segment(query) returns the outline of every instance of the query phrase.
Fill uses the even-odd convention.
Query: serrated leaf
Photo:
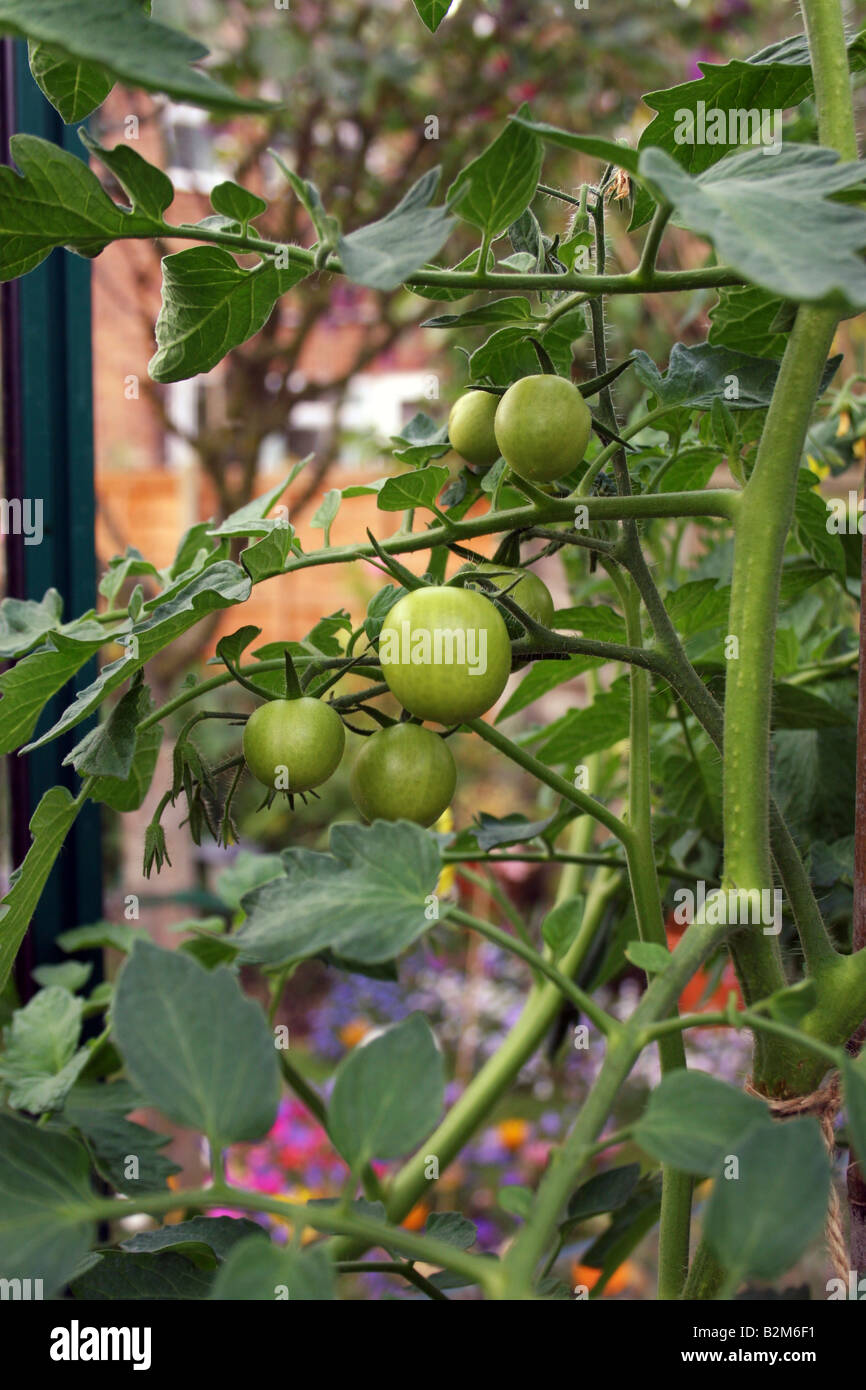
[[[155,773],[164,732],[161,724],[154,724],[147,728],[138,730],[131,766],[126,777],[101,776],[96,779],[89,790],[89,799],[110,806],[114,811],[126,812],[138,809],[142,805],[149,790]]]
[[[719,292],[719,299],[709,312],[710,328],[708,337],[711,344],[763,357],[781,359],[786,346],[787,334],[774,328],[784,302],[780,297],[756,286],[722,288]]]
[[[499,1206],[502,1210],[525,1220],[530,1216],[534,1200],[534,1196],[531,1190],[519,1184],[509,1184],[498,1189],[497,1200]]]
[[[617,1210],[626,1204],[633,1193],[640,1177],[640,1164],[634,1163],[606,1170],[596,1174],[586,1182],[573,1194],[568,1203],[566,1220],[562,1224],[561,1229],[565,1229],[596,1216]]]
[[[380,510],[391,511],[400,511],[420,507],[433,508],[440,493],[448,480],[449,472],[445,467],[428,466],[414,472],[402,474],[388,479],[378,495],[377,505]]]
[[[660,147],[694,174],[707,168],[739,146],[741,133],[739,119],[733,132],[728,126],[725,133],[734,135],[733,141],[721,137],[717,143],[705,139],[677,140],[676,133],[686,134],[683,112],[697,113],[701,104],[705,113],[773,112],[798,105],[814,88],[806,38],[799,34],[771,45],[745,60],[735,59],[723,65],[702,61],[696,63],[702,78],[644,95],[643,102],[658,113],[642,132],[637,148]],[[653,203],[648,193],[639,189],[635,204],[631,230],[641,226],[652,215]],[[850,43],[850,59],[853,70],[863,66],[863,42],[859,37]],[[765,158],[768,163],[777,156],[768,154]]]
[[[26,1006],[16,1011],[4,1037],[5,1047],[0,1059],[0,1079],[9,1089],[9,1105],[35,1113],[59,1109],[65,1096],[78,1078],[89,1057],[89,1048],[78,1048],[84,1002],[58,985],[39,990]]]
[[[72,994],[76,994],[84,987],[93,971],[92,963],[67,961],[55,964],[44,964],[33,969],[32,978],[44,989],[57,986]]]
[[[131,1078],[144,1097],[169,1118],[205,1133],[215,1146],[260,1138],[273,1124],[278,1098],[278,1070],[273,1040],[260,1007],[242,995],[236,979],[224,967],[208,972],[184,954],[162,950],[149,943],[138,941],[119,976],[112,1013],[113,1031]]]
[[[442,866],[436,839],[415,825],[402,821],[391,823],[378,822],[369,827],[339,823],[331,828],[329,854],[295,847],[283,852],[285,876],[267,883],[241,899],[247,919],[231,939],[241,948],[241,962],[272,966],[314,955],[327,947],[342,956],[367,964],[388,961],[403,951],[431,925],[426,912]],[[286,901],[292,901],[292,914],[286,914]]]
[[[578,677],[587,671],[603,664],[602,659],[584,656],[576,656],[561,660],[541,660],[534,662],[495,719],[498,723],[527,707],[543,696],[559,686]]]
[[[82,160],[55,145],[38,137],[18,134],[10,139],[10,153],[20,173],[10,167],[0,167],[0,281],[13,279],[35,269],[55,247],[68,246],[83,255],[95,256],[112,240],[125,234],[146,236],[158,234],[161,223],[124,211],[106,195],[94,174]],[[0,30],[2,26],[2,5],[10,0],[0,0]]]
[[[411,285],[411,292],[419,297],[442,302],[454,302],[466,297],[473,293],[472,285],[460,286],[451,286],[419,282]],[[480,264],[480,248],[476,248],[450,269],[462,272],[475,272]],[[485,270],[493,270],[495,259],[491,249],[488,253]],[[440,267],[430,264],[426,264],[420,268],[421,273],[425,270],[434,270],[439,271]]]
[[[235,221],[246,227],[249,221],[265,212],[268,206],[266,201],[233,181],[226,181],[217,185],[211,192],[210,199],[215,212]]]
[[[496,239],[525,211],[535,194],[543,161],[543,145],[533,132],[516,121],[511,121],[489,147],[460,171],[448,191],[448,203],[454,205],[458,216],[481,230],[485,237]],[[523,106],[518,114],[525,117],[529,115],[528,107]]]
[[[328,1131],[333,1143],[354,1170],[372,1158],[394,1158],[409,1152],[432,1131],[442,1111],[445,1083],[443,1058],[424,1016],[417,1012],[351,1051],[338,1067],[328,1110]]]
[[[440,315],[425,321],[420,326],[424,328],[464,328],[495,323],[519,323],[533,318],[531,305],[524,296],[506,296],[460,314]]]
[[[583,919],[585,904],[585,898],[581,895],[556,904],[546,916],[542,925],[542,938],[551,951],[555,960],[559,960],[567,951],[576,937]]]
[[[141,1106],[141,1100],[125,1082],[106,1084],[78,1083],[67,1095],[62,1118],[81,1132],[92,1152],[95,1165],[101,1177],[118,1192],[134,1197],[146,1192],[164,1191],[169,1177],[180,1171],[180,1167],[159,1152],[169,1141],[171,1136],[159,1133],[125,1118],[126,1112]],[[136,1159],[134,1167],[129,1160]]]
[[[251,580],[241,567],[230,561],[220,561],[187,581],[181,581],[144,607],[144,618],[133,626],[131,635],[135,638],[137,654],[129,653],[103,667],[98,677],[78,695],[49,730],[23,751],[29,751],[54,739],[86,718],[109,694],[137,672],[152,656],[198,622],[208,613],[228,607],[245,600],[251,591]]]
[[[730,410],[752,410],[766,407],[771,402],[781,363],[761,357],[756,357],[707,343],[690,346],[677,342],[672,346],[668,368],[662,374],[644,351],[638,349],[632,354],[636,374],[662,405],[695,407],[707,411],[720,401]],[[827,383],[826,374],[832,364],[831,376],[839,364],[839,359],[832,359],[825,371],[824,387]]]
[[[446,1212],[433,1212],[427,1219],[423,1232],[458,1249],[467,1250],[477,1241],[477,1229],[474,1223],[455,1210]]]
[[[213,1274],[196,1267],[191,1260],[171,1251],[156,1254],[146,1253],[134,1254],[110,1250],[98,1253],[83,1273],[71,1281],[70,1288],[75,1299],[89,1302],[110,1300],[183,1301],[209,1298],[213,1283]]]
[[[721,260],[753,283],[793,302],[818,302],[856,311],[866,305],[866,268],[859,253],[866,242],[866,212],[852,204],[830,201],[830,195],[845,190],[863,179],[860,164],[840,162],[834,151],[812,146],[786,145],[769,159],[758,150],[727,158],[693,179],[670,156],[653,147],[642,152],[640,166],[643,174],[677,210],[683,224],[712,242]]]
[[[133,211],[158,223],[174,198],[174,188],[167,175],[144,159],[129,143],[122,143],[109,150],[99,145],[86,131],[82,130],[78,134],[88,152],[99,160],[113,175],[129,197]]]
[[[14,656],[22,656],[38,643],[48,632],[52,632],[60,626],[60,618],[63,611],[63,601],[56,589],[48,589],[42,599],[4,598],[0,605],[0,659],[5,660]]]
[[[42,92],[58,112],[66,124],[76,123],[84,119],[104,101],[114,86],[114,77],[99,65],[70,58],[62,51],[51,45],[31,41],[27,47],[31,74]]]
[[[308,275],[310,267],[298,261],[281,271],[271,259],[250,270],[242,268],[227,250],[214,246],[197,246],[164,257],[162,303],[155,330],[158,350],[147,367],[153,380],[173,383],[211,370],[226,354],[258,332],[266,323],[279,296]]]
[[[134,942],[141,934],[141,928],[136,929],[124,923],[113,923],[101,921],[62,932],[57,936],[56,941],[64,951],[71,952],[82,950],[113,948],[125,953],[130,951]]]
[[[828,528],[828,511],[826,502],[815,489],[815,476],[807,469],[801,469],[798,478],[794,517],[794,533],[798,542],[819,567],[832,571],[843,583],[845,578],[845,555],[838,535],[831,533]]]
[[[520,125],[548,143],[589,155],[607,164],[612,164],[634,175],[638,175],[638,152],[625,145],[600,137],[569,132],[544,122],[536,122],[518,113],[511,117],[512,122]]]
[[[251,1237],[258,1238],[260,1245],[269,1242],[265,1229],[247,1218],[198,1216],[186,1221],[136,1233],[120,1242],[121,1250],[136,1254],[151,1254],[169,1249],[181,1254],[187,1246],[204,1246],[212,1252],[214,1264],[225,1259],[231,1250],[241,1241]]]
[[[576,765],[582,762],[589,753],[606,749],[628,737],[629,727],[629,698],[626,686],[617,682],[608,690],[597,695],[587,708],[572,710],[545,728],[540,734],[542,741],[536,753],[546,762],[555,766],[564,763]]]
[[[67,0],[0,0],[0,33],[48,44],[70,59],[100,65],[116,80],[147,91],[164,93],[176,99],[212,109],[260,110],[266,103],[239,96],[193,65],[207,56],[208,49],[183,33],[148,18],[139,0],[79,0],[71,16]]]
[[[478,348],[470,355],[469,366],[471,381],[476,382],[487,380],[504,386],[539,371],[538,357],[529,339],[529,331],[527,327],[517,325],[498,329]]]
[[[454,843],[462,848],[476,845],[483,853],[502,846],[524,843],[543,835],[556,820],[555,814],[541,821],[530,821],[521,813],[512,813],[500,818],[481,811],[472,824],[462,830]]]
[[[408,191],[397,206],[381,219],[339,238],[337,248],[345,274],[356,283],[380,290],[395,289],[441,249],[451,232],[454,222],[447,207],[430,205],[439,182],[440,170],[436,168],[425,173]]]
[[[554,630],[566,630],[579,632],[584,637],[597,640],[625,643],[627,636],[624,619],[605,603],[591,604],[556,610],[553,624]]]
[[[149,687],[142,683],[128,690],[111,711],[107,719],[87,734],[63,760],[63,765],[73,765],[80,776],[109,777],[124,780],[130,775],[135,750],[139,723],[153,707]]]

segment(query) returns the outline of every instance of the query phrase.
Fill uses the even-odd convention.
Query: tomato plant
[[[374,733],[365,743],[353,765],[350,783],[353,800],[367,821],[405,819],[422,826],[430,826],[440,818],[450,804],[454,794],[457,772],[453,756],[442,738],[429,729],[413,723],[402,723]]]
[[[0,177],[0,277],[27,276],[54,250],[94,257],[121,241],[167,246],[151,376],[156,386],[198,378],[261,333],[252,362],[268,384],[279,303],[346,282],[400,314],[405,299],[447,303],[425,326],[464,350],[448,423],[436,388],[403,430],[382,478],[330,489],[314,519],[324,542],[310,549],[280,503],[301,468],[217,523],[196,523],[162,568],[134,549],[109,562],[95,610],[64,616],[58,594],[4,600],[0,615],[2,751],[28,756],[65,737],[72,782],[44,793],[0,915],[0,977],[5,985],[53,865],[86,801],[134,817],[154,789],[142,846],[145,873],[164,871],[179,836],[235,847],[251,778],[264,784],[279,855],[252,855],[217,919],[191,918],[173,951],[132,920],[72,925],[57,941],[73,958],[42,975],[32,999],[10,1002],[0,1061],[0,1279],[41,1279],[48,1298],[182,1297],[328,1300],[379,1272],[410,1297],[515,1300],[602,1297],[654,1240],[659,1300],[752,1298],[811,1260],[811,1287],[834,1299],[866,1265],[866,1069],[859,1053],[866,1010],[866,740],[857,630],[863,535],[824,496],[858,460],[863,376],[834,355],[866,306],[866,225],[850,78],[864,70],[863,35],[846,36],[839,0],[803,0],[804,32],[647,99],[654,114],[634,146],[541,121],[523,104],[441,194],[437,169],[394,189],[391,211],[365,226],[343,225],[352,196],[327,207],[304,162],[323,132],[316,122],[272,171],[296,200],[294,220],[268,222],[268,200],[231,179],[213,187],[208,217],[174,221],[172,180],[125,139],[109,149],[84,133],[88,163],[40,136],[16,135]],[[200,47],[154,20],[137,0],[81,0],[73,7],[0,0],[0,33],[28,38],[39,85],[67,119],[82,120],[117,82],[255,122],[264,106],[192,64]],[[496,1048],[466,1065],[466,1014],[449,1018],[454,1057],[419,1008],[352,1038],[332,1072],[311,1065],[279,1011],[298,1008],[310,970],[401,986],[409,951],[460,951],[478,936],[521,974],[523,1008],[502,1010]],[[508,1234],[482,1245],[483,1211],[446,1207],[474,1137],[495,1116],[509,1155],[522,1145],[523,1115],[502,1113],[530,1067],[564,1129],[531,1178],[495,1194]],[[324,1201],[235,1181],[226,1153],[272,1133],[284,1090],[314,1116],[345,1182]],[[363,611],[325,612],[308,633],[253,647],[260,629],[230,622],[259,583],[312,592],[323,567],[344,567],[346,604],[357,605],[359,570],[388,573]],[[357,811],[312,827],[269,795],[314,790],[338,770],[348,727],[360,741],[350,776]],[[745,110],[797,111],[769,152],[762,128],[690,144],[688,136],[735,89]],[[174,1181],[160,1135],[127,1118],[146,1107],[206,1141],[206,1181]],[[214,658],[155,700],[151,663],[219,621]],[[704,1029],[751,1046],[749,1078],[689,1064]],[[645,299],[659,332],[688,339],[609,355]],[[98,947],[120,954],[121,968],[93,989],[74,953]],[[349,523],[361,495],[383,523],[333,546],[333,520]],[[548,181],[544,159],[564,149],[583,172],[576,192]],[[441,0],[415,0],[430,34],[454,18]],[[835,1159],[848,1149],[848,1226],[841,1215]],[[248,1218],[265,1216],[293,1238],[281,1245]],[[371,178],[373,161],[357,158],[346,180]],[[469,467],[438,465],[452,446]]]

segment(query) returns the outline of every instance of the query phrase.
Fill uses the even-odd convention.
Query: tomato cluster
[[[432,721],[450,730],[485,714],[502,695],[512,668],[511,641],[527,634],[514,606],[532,622],[550,628],[554,617],[554,603],[544,583],[529,571],[493,560],[466,564],[451,583],[411,588],[391,607],[379,631],[378,656],[387,686],[405,710],[404,720],[369,735],[351,771],[350,790],[358,810],[367,820],[404,818],[427,827],[437,821],[452,800],[456,782],[456,763],[442,735],[423,727],[419,721]],[[551,374],[522,378],[503,393],[471,389],[456,402],[449,416],[449,439],[455,450],[475,468],[488,468],[502,455],[513,472],[525,480],[549,482],[572,470],[583,457],[590,435],[592,417],[579,391],[569,381]],[[242,744],[247,767],[268,789],[300,795],[325,783],[340,765],[345,747],[345,727],[334,705],[298,693],[294,698],[273,699],[255,711],[246,725]]]
[[[571,472],[584,457],[592,429],[592,415],[578,388],[565,378],[548,373],[520,378],[501,395],[472,389],[457,400],[449,416],[449,438],[453,448],[467,463],[488,468],[501,454],[513,473],[527,481],[538,483],[552,482]]]
[[[530,572],[487,562],[464,567],[458,583],[424,587],[407,592],[388,612],[379,635],[379,658],[387,685],[409,715],[454,728],[487,712],[502,694],[511,670],[510,628],[516,637],[524,632],[514,614],[470,584],[473,574],[484,578],[495,596],[505,592],[533,619],[548,626],[553,618],[553,600],[543,583]],[[456,782],[456,766],[442,735],[406,719],[368,736],[351,772],[350,791],[358,809],[367,820],[404,818],[427,827],[437,821],[452,800]],[[247,768],[268,789],[300,794],[324,784],[340,764],[345,746],[345,728],[335,706],[309,696],[271,700],[253,713],[244,729],[243,748]]]

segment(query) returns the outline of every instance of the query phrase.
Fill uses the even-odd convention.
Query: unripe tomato
[[[495,417],[495,433],[500,452],[514,472],[528,481],[547,482],[560,478],[576,467],[583,458],[590,438],[592,421],[591,413],[579,391],[570,381],[556,375],[535,375],[520,379],[509,388],[499,402]]]
[[[456,766],[449,747],[439,735],[417,724],[402,723],[379,731],[366,739],[350,774],[350,792],[357,808],[368,821],[406,819],[425,827],[432,825],[450,804],[456,784]]]
[[[491,561],[463,566],[460,573],[470,575],[474,572],[485,575],[512,599],[534,620],[546,627],[552,626],[555,609],[552,597],[545,584],[531,571],[506,567]],[[508,633],[513,638],[525,637],[525,630],[517,618],[494,600],[504,619]],[[485,591],[490,598],[490,591]]]
[[[492,706],[505,688],[511,665],[511,650],[505,623],[492,601],[477,591],[446,586],[433,586],[409,592],[392,607],[381,628],[379,654],[386,683],[405,709],[419,718],[451,725],[479,716]]]
[[[481,467],[489,467],[499,458],[500,452],[494,431],[494,419],[500,397],[489,392],[474,390],[466,393],[456,401],[450,412],[448,430],[450,442],[453,448],[466,462]]]
[[[316,698],[303,697],[290,700],[273,700],[256,709],[245,726],[243,737],[243,752],[248,767],[254,776],[267,787],[298,793],[317,787],[328,779],[337,768],[345,748],[345,729],[338,713],[331,706]]]

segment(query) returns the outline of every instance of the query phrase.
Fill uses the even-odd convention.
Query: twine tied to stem
[[[814,1115],[818,1118],[825,1145],[832,1164],[835,1150],[834,1122],[840,1108],[841,1100],[839,1073],[833,1073],[822,1086],[805,1096],[786,1099],[770,1098],[755,1088],[750,1077],[746,1080],[744,1088],[747,1093],[765,1102],[773,1117],[780,1120],[801,1115]],[[833,1273],[848,1283],[850,1260],[842,1220],[840,1199],[831,1175],[825,1233],[828,1254]]]

